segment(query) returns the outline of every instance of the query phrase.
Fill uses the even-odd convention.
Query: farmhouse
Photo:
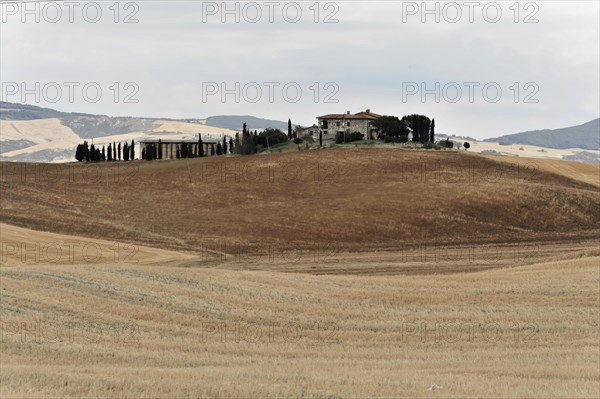
[[[308,127],[300,129],[297,133],[300,138],[310,137],[314,138],[318,137],[319,133],[319,128],[315,123],[315,125]]]
[[[381,115],[376,114],[367,109],[366,111],[353,114],[348,111],[344,114],[330,114],[317,117],[318,122],[319,132],[323,134],[323,138],[333,138],[339,132],[358,132],[364,135],[364,139],[377,139],[378,134],[377,129],[373,124],[374,121],[381,117]]]
[[[178,150],[181,152],[182,147],[186,146],[194,154],[198,154],[199,144],[198,140],[186,139],[188,140],[161,140],[160,144],[162,148],[162,159],[176,159],[177,157]],[[216,152],[217,141],[203,141],[204,152],[205,156],[210,156],[215,154]],[[140,141],[140,154],[146,153],[147,148],[152,145],[158,150],[159,140],[157,139],[148,140]]]

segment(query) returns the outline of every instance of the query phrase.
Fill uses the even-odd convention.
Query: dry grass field
[[[332,149],[249,157],[218,157],[178,161],[119,163],[100,165],[43,165],[2,163],[1,185],[7,188],[0,201],[3,222],[37,230],[79,235],[171,249],[198,251],[205,249],[229,253],[233,248],[250,249],[267,245],[286,250],[302,249],[315,250],[323,246],[352,251],[393,250],[410,245],[449,245],[596,239],[600,230],[598,185],[545,170],[532,163],[521,165],[453,151],[418,151],[382,149]],[[582,176],[598,173],[598,166],[590,165]]]
[[[600,394],[600,275],[598,166],[552,163],[506,162],[467,153],[378,149],[335,149],[244,158],[232,157],[94,166],[2,164],[0,295],[0,398],[114,397],[139,398],[254,397],[597,398]]]

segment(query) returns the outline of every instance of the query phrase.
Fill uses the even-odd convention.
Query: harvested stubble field
[[[243,158],[229,157],[196,160],[86,166],[2,165],[2,263],[0,267],[0,312],[2,327],[0,354],[0,397],[441,397],[588,398],[600,395],[600,264],[597,165],[511,163],[463,153],[382,149],[335,150]]]
[[[390,250],[420,245],[458,245],[595,239],[600,231],[598,185],[548,171],[532,163],[521,165],[453,151],[412,151],[381,149],[335,149],[249,157],[217,157],[177,161],[122,163],[99,165],[58,165],[2,164],[2,186],[9,188],[1,200],[3,222],[22,227],[172,249],[198,251],[207,249],[229,253],[231,248],[249,250],[270,245],[279,249],[330,249],[354,251]],[[585,177],[598,175],[598,166],[590,165],[580,174]]]

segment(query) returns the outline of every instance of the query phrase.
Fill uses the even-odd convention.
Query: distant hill
[[[228,129],[209,126],[196,119],[176,120],[164,118],[116,117],[78,113],[69,113],[31,105],[0,102],[0,160],[5,161],[38,162],[60,162],[73,161],[74,151],[77,145],[85,140],[92,141],[98,146],[107,145],[113,142],[128,142],[149,139],[173,139],[192,138],[201,133],[204,138],[215,139],[226,135],[233,136],[235,132]]]
[[[522,144],[559,149],[578,148],[592,150],[596,150],[600,149],[600,119],[596,119],[581,125],[551,130],[550,129],[531,131],[498,137],[484,140],[490,142],[498,142],[504,144]]]
[[[260,130],[268,127],[277,128],[287,132],[287,122],[269,120],[250,116],[216,116],[205,119],[183,119],[179,120],[166,118],[116,117],[79,113],[69,113],[27,104],[0,102],[0,125],[2,132],[0,139],[0,160],[7,161],[38,162],[59,162],[72,161],[75,147],[79,143],[87,140],[101,146],[113,142],[136,141],[152,138],[172,139],[191,138],[200,133],[206,138],[217,138],[223,135],[233,136],[236,131],[241,131],[243,123],[247,123],[248,128]]]
[[[55,118],[60,120],[62,124],[68,127],[81,138],[92,138],[110,136],[148,130],[154,128],[153,125],[159,119],[151,118],[127,117],[111,117],[104,115],[98,115],[79,113],[68,113],[26,104],[21,104],[4,102],[0,102],[0,120],[23,121],[29,121]]]
[[[25,104],[12,103],[0,101],[0,119],[9,120],[31,120],[53,118],[58,118],[69,117],[71,114],[58,111],[51,109]]]
[[[241,130],[244,123],[247,123],[247,128],[252,130],[259,129],[273,128],[283,130],[281,131],[287,132],[288,126],[287,122],[259,118],[252,116],[228,115],[223,115],[219,116],[211,116],[206,119],[206,124],[210,126],[225,128],[235,130]]]

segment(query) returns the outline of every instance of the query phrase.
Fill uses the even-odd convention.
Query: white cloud
[[[425,113],[436,118],[438,130],[482,137],[533,129],[560,127],[585,122],[599,115],[599,7],[597,2],[531,2],[539,7],[525,9],[525,3],[520,3],[519,23],[515,23],[512,2],[500,2],[503,14],[499,23],[487,23],[481,12],[484,2],[476,9],[474,23],[467,22],[467,7],[462,6],[463,18],[460,23],[434,22],[434,15],[427,15],[428,22],[422,23],[420,14],[406,16],[408,22],[403,22],[403,10],[411,5],[406,2],[337,2],[336,24],[313,23],[312,2],[303,2],[303,17],[298,24],[287,23],[278,11],[275,24],[266,22],[266,8],[261,1],[264,20],[255,24],[244,22],[221,23],[218,16],[208,16],[208,23],[203,23],[202,4],[198,2],[153,2],[140,2],[135,24],[114,23],[110,3],[102,3],[103,17],[97,24],[88,23],[75,13],[76,23],[20,22],[20,16],[2,15],[7,19],[0,29],[0,73],[2,82],[99,82],[105,91],[100,102],[90,103],[79,97],[71,104],[65,97],[56,103],[42,102],[38,104],[63,110],[114,115],[132,115],[166,117],[203,117],[215,114],[248,114],[285,120],[290,117],[299,123],[312,124],[318,114],[365,108],[388,114]],[[216,96],[202,103],[202,82],[244,83],[252,82],[298,82],[304,90],[302,100],[295,104],[287,102],[278,94],[272,104],[267,101],[235,103],[231,95],[224,104]],[[451,82],[497,82],[504,90],[499,103],[488,103],[479,97],[474,103],[439,101],[402,101],[402,82],[426,83],[429,88]],[[138,104],[114,103],[109,88],[113,82],[134,82],[140,87]],[[334,82],[340,87],[337,104],[315,103],[310,88],[314,82]],[[519,83],[521,99],[527,92],[522,89],[528,81],[538,85],[537,104],[514,103],[514,82]],[[534,10],[539,23],[523,24],[523,18]],[[320,20],[336,8],[323,9],[326,2],[321,2]],[[118,18],[123,18],[129,10],[122,9]],[[9,101],[19,101],[14,97],[2,97]]]

